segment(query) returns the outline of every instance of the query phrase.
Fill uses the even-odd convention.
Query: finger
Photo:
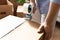
[[[40,26],[39,30],[38,28],[38,33],[40,33],[44,32],[44,26]]]
[[[52,32],[48,31],[47,33],[46,29],[44,35],[44,40],[50,40],[52,36]]]
[[[50,34],[45,33],[44,36],[44,40],[50,40]]]
[[[36,9],[36,7],[33,8],[33,13],[35,13]]]

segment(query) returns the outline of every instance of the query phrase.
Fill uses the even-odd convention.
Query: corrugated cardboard
[[[18,17],[24,17],[23,10],[22,6],[18,6],[17,9],[16,13]]]
[[[43,40],[43,37],[44,33],[38,34],[37,31],[40,24],[39,24],[35,22],[29,21],[25,21],[25,22],[21,24],[21,25],[16,27],[16,29],[11,32],[7,35],[1,39],[0,40],[39,40]],[[8,19],[9,19],[9,18],[8,17]],[[12,25],[12,27],[13,27],[13,26]],[[41,39],[39,39],[39,38],[40,38]]]
[[[15,17],[16,15],[17,6],[19,5],[16,0],[9,0],[12,4],[13,2],[14,12]]]
[[[10,15],[0,20],[0,40],[4,38],[4,37],[8,35],[8,33],[12,32],[16,27],[17,29],[17,26],[21,25],[26,21],[22,18],[17,17]],[[10,22],[10,20],[11,20],[11,21]],[[8,37],[8,39],[9,39],[9,38]],[[6,38],[6,40],[7,40],[7,39]]]
[[[0,0],[0,5],[7,5],[7,0]]]
[[[0,19],[6,17],[4,16],[13,15],[13,11],[12,10],[13,6],[9,4],[5,5],[0,5]]]

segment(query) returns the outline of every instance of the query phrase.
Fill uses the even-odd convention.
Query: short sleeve
[[[57,3],[55,4],[60,4],[60,0],[49,0],[52,2]]]

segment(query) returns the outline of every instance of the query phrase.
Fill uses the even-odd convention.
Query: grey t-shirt
[[[60,4],[60,0],[49,0],[52,2],[57,3],[55,4]]]

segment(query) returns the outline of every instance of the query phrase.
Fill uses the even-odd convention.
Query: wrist
[[[46,21],[44,21],[44,24],[47,25],[52,26],[53,24],[53,23]]]

